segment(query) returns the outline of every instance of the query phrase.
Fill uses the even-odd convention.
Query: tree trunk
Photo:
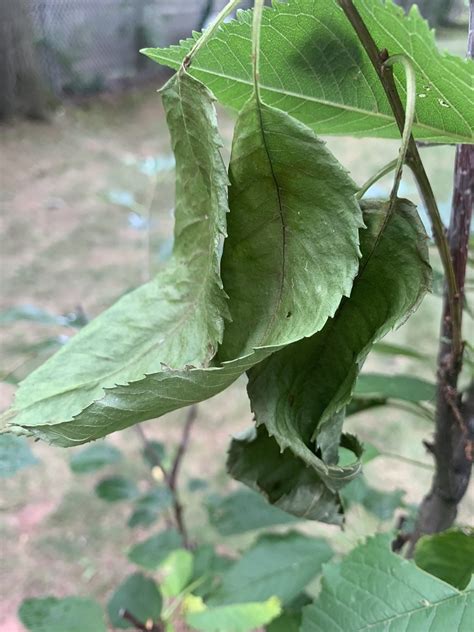
[[[46,117],[48,101],[48,91],[43,80],[37,55],[34,45],[34,34],[27,0],[0,0],[0,120],[19,114],[36,119],[42,119]]]
[[[430,491],[422,502],[414,532],[411,537],[408,555],[412,555],[417,541],[422,535],[440,532],[450,527],[455,521],[459,504],[467,490],[472,470],[474,438],[474,382],[470,386],[462,399],[458,391],[458,381],[462,365],[462,351],[458,354],[454,351],[452,343],[452,324],[447,296],[445,292],[438,359],[436,427],[434,444],[428,446],[435,459],[435,472]],[[448,237],[458,291],[457,301],[463,306],[464,290],[471,221],[474,199],[474,145],[458,145],[456,152],[452,209]],[[470,57],[474,57],[474,0],[471,0],[468,51]]]

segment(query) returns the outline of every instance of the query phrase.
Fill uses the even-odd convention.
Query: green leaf
[[[222,346],[211,367],[206,367],[215,350],[209,328],[216,318],[207,285],[202,286],[204,272],[195,261],[201,254],[196,226],[202,226],[202,203],[196,208],[196,194],[188,203],[201,220],[182,219],[178,208],[175,259],[182,252],[183,267],[172,264],[166,277],[127,295],[90,325],[68,345],[69,355],[59,354],[29,377],[20,389],[13,410],[6,415],[11,427],[26,429],[35,435],[63,446],[86,442],[111,432],[207,398],[223,390],[241,374],[277,349],[318,331],[334,313],[343,295],[348,295],[358,267],[358,230],[362,225],[362,215],[354,196],[356,187],[339,164],[313,132],[281,111],[250,101],[237,121],[230,166],[230,205],[229,235],[224,246],[222,275],[233,321],[226,325]],[[115,387],[101,377],[93,387],[78,380],[86,369],[96,373],[105,362],[114,384],[137,379],[131,384]],[[188,123],[192,140],[207,136],[196,111],[202,104],[194,98],[191,104],[195,109]],[[203,173],[204,167],[187,157],[177,160],[178,170]],[[177,291],[184,285],[193,295],[197,293],[202,311]],[[163,347],[150,343],[150,332],[159,332]],[[189,327],[177,332],[178,309]],[[205,172],[212,183],[216,157]],[[171,126],[180,141],[190,142],[187,135],[182,140],[175,121]],[[136,357],[145,344],[147,362]],[[208,143],[198,146],[201,152],[213,150]],[[165,287],[170,303],[159,298]],[[105,388],[105,394],[95,402],[90,401]],[[165,368],[156,373],[164,362],[177,370]],[[190,234],[180,228],[187,221]],[[135,339],[134,332],[140,332],[140,341]],[[51,393],[38,399],[39,392]],[[218,231],[210,232],[214,239]]]
[[[459,589],[465,589],[471,580],[474,570],[474,530],[451,530],[428,536],[424,536],[418,541],[415,551],[414,559],[418,567]]]
[[[396,509],[402,505],[405,492],[399,489],[389,492],[381,491],[369,486],[364,476],[359,476],[341,491],[341,496],[346,506],[350,506],[354,503],[362,505],[362,506],[381,520],[389,520],[393,515]]]
[[[114,476],[112,477],[104,478],[96,485],[95,490],[96,495],[103,500],[110,502],[116,502],[135,498],[138,494],[138,490],[134,482],[121,476]]]
[[[169,598],[177,597],[184,589],[188,584],[191,579],[193,572],[193,553],[184,549],[177,549],[169,554],[165,560],[160,566],[160,570],[163,574],[163,578],[160,584],[160,588],[164,597]]]
[[[271,502],[276,502],[287,510],[300,516],[305,503],[317,519],[326,514],[326,521],[340,522],[337,492],[360,472],[360,463],[344,466],[337,464],[344,408],[349,402],[360,369],[373,344],[406,319],[417,307],[430,283],[430,268],[428,262],[427,238],[414,206],[406,200],[398,200],[394,212],[387,218],[387,203],[372,201],[363,206],[367,230],[361,231],[362,262],[350,298],[343,300],[336,314],[319,333],[279,351],[250,371],[248,390],[257,425],[264,425],[270,437],[266,438],[263,431],[254,440],[265,441],[264,454],[271,450],[272,458],[271,465],[258,458],[258,446],[240,444],[238,456],[236,441],[231,448],[229,463],[234,476],[264,493]],[[297,485],[309,496],[308,487],[315,492],[315,500],[321,495],[321,513],[305,499],[302,504]],[[361,450],[353,438],[347,437],[342,441],[359,457]],[[332,499],[318,491],[318,478],[333,493]],[[281,450],[290,450],[279,456],[268,444],[274,441]],[[320,456],[315,451],[314,440],[320,450]]]
[[[414,349],[400,345],[392,343],[384,342],[377,342],[373,348],[373,352],[383,355],[398,355],[415,359],[424,360],[426,359],[426,355],[421,353]]]
[[[136,499],[135,503],[135,508],[128,521],[128,526],[133,527],[140,525],[148,526],[154,523],[157,519],[162,511],[171,506],[173,500],[170,491],[166,488],[155,487],[149,492]]]
[[[388,630],[400,630],[410,632],[470,632],[474,618],[474,592],[470,590],[462,592],[422,571],[413,563],[390,551],[390,535],[372,537],[355,549],[339,563],[331,563],[324,568],[321,591],[314,604],[305,608],[301,632],[352,632],[359,631],[384,632]]]
[[[204,598],[213,592],[220,583],[223,573],[229,569],[234,563],[233,559],[217,555],[213,547],[209,545],[204,545],[197,548],[194,552],[194,558],[193,575],[191,583],[199,582],[197,586],[193,589],[193,594]]]
[[[300,628],[302,619],[302,608],[312,602],[311,599],[304,592],[291,602],[285,606],[283,613],[276,619],[272,621],[270,625],[266,627],[266,632],[300,632]]]
[[[335,0],[289,0],[289,2],[275,2],[272,9],[264,10],[261,37],[260,82],[264,101],[293,115],[322,134],[330,134],[398,138],[399,134],[389,105],[380,82],[352,27]],[[407,16],[390,1],[356,0],[355,3],[379,49],[387,49],[391,55],[400,54],[406,55],[415,69],[417,90],[416,117],[413,131],[416,138],[440,142],[474,142],[474,110],[469,104],[474,100],[472,81],[473,63],[437,50],[433,33],[414,7]],[[224,105],[240,110],[252,92],[251,43],[252,11],[238,13],[238,19],[224,25],[199,52],[190,67],[190,72],[208,86]],[[160,63],[177,69],[199,35],[195,34],[192,38],[166,49],[146,49],[142,52]],[[401,98],[405,101],[405,80],[403,68],[395,68],[395,75]]]
[[[251,603],[231,605],[211,608],[207,608],[200,604],[200,608],[194,611],[188,609],[186,617],[186,622],[194,629],[204,632],[244,632],[251,632],[266,624],[279,615],[281,611],[281,607],[278,598],[272,597],[263,603]]]
[[[414,403],[426,401],[433,401],[436,393],[436,386],[432,383],[420,378],[408,375],[394,375],[372,374],[367,373],[360,375],[355,386],[354,395],[358,398],[386,398],[400,400]]]
[[[40,461],[33,455],[27,442],[24,438],[11,435],[0,435],[0,478],[6,478],[14,475],[17,471],[35,464]]]
[[[159,619],[161,613],[162,603],[162,598],[161,594],[153,580],[139,573],[132,574],[119,586],[110,599],[107,606],[108,613],[112,626],[120,629],[124,629],[134,627],[132,623],[124,619],[119,612],[126,610],[138,620],[144,624],[150,619],[155,622]]]
[[[216,496],[208,499],[207,506],[210,524],[223,536],[229,536],[239,534],[258,529],[284,524],[294,523],[296,519],[268,503],[258,494],[249,490],[242,489],[222,497]]]
[[[208,603],[213,606],[234,603],[241,603],[265,600],[272,596],[277,596],[283,604],[291,602],[321,570],[322,564],[331,559],[333,552],[324,539],[310,538],[297,532],[292,532],[282,535],[272,534],[263,536],[223,575],[221,584]]]
[[[60,599],[53,597],[25,599],[19,609],[19,617],[23,625],[31,632],[85,632],[106,632],[104,617],[102,610],[98,603],[88,598],[74,597],[68,597]]]
[[[139,566],[151,571],[155,571],[171,552],[182,547],[182,539],[179,533],[173,529],[169,529],[133,546],[128,553],[129,560]]]
[[[289,450],[282,452],[276,440],[269,436],[263,424],[256,429],[252,427],[232,440],[227,462],[228,471],[237,480],[262,493],[275,508],[303,519],[316,520],[332,524],[341,524],[343,520],[343,510],[339,498],[326,485],[317,472],[310,468]],[[246,522],[247,511],[240,514],[240,522]]]
[[[168,367],[207,366],[221,341],[227,308],[219,273],[221,244],[225,229],[225,218],[227,210],[227,176],[221,156],[213,98],[204,86],[185,73],[172,78],[161,91],[176,159],[176,180],[175,247],[170,265],[152,281],[127,294],[87,326],[60,351],[27,378],[18,389],[13,409],[7,416],[15,426],[27,427],[34,434],[59,445],[73,445],[97,438],[146,418],[154,417],[160,406],[170,410],[184,403],[171,404],[164,394],[156,396],[156,383],[166,378]],[[136,402],[130,406],[119,396],[122,392]],[[137,398],[148,411],[144,414],[136,410]]]
[[[93,472],[103,467],[116,463],[122,459],[122,454],[118,448],[104,441],[95,444],[75,453],[70,460],[70,466],[72,471],[77,474]]]
[[[361,212],[354,198],[355,185],[325,146],[310,130],[291,117],[252,98],[243,108],[236,123],[229,173],[230,177],[229,201],[231,210],[228,222],[229,236],[225,243],[222,268],[224,286],[229,296],[229,304],[232,320],[225,328],[223,346],[219,351],[218,360],[227,361],[245,355],[260,347],[279,347],[318,331],[336,310],[342,297],[348,295],[358,267],[358,231],[362,224]]]

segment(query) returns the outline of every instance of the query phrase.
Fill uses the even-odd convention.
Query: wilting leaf
[[[342,296],[348,295],[358,266],[358,230],[362,225],[361,213],[353,197],[354,185],[321,141],[308,129],[282,112],[251,99],[240,114],[236,126],[229,172],[231,184],[229,195],[231,211],[228,222],[229,236],[225,244],[222,271],[224,286],[230,298],[229,303],[232,320],[225,328],[223,345],[219,352],[219,359],[227,361],[249,353],[256,347],[280,347],[317,331],[336,310]]]
[[[120,613],[122,610],[126,610],[138,620],[145,624],[150,619],[156,622],[160,617],[162,605],[162,598],[161,594],[153,580],[139,573],[135,573],[127,578],[116,590],[108,602],[107,608],[110,620],[113,626],[117,628],[124,629],[134,627],[132,623],[123,618]]]
[[[108,465],[116,463],[121,460],[122,456],[121,452],[114,446],[105,442],[100,442],[81,450],[73,455],[70,461],[70,466],[72,471],[77,474],[87,473],[95,471]]]
[[[281,608],[278,598],[272,597],[263,603],[249,603],[207,608],[200,599],[191,596],[185,601],[186,611],[186,622],[194,629],[204,632],[245,632],[251,632],[268,623],[280,614]]]
[[[301,507],[309,504],[306,498],[302,504],[297,485],[306,492],[317,489],[318,477],[334,494],[330,507],[324,510],[328,522],[332,517],[339,523],[337,490],[354,478],[360,470],[360,463],[342,467],[337,464],[344,407],[348,404],[360,369],[373,344],[406,319],[418,305],[430,283],[430,274],[426,236],[414,206],[406,200],[398,200],[391,216],[387,219],[386,204],[372,201],[365,206],[366,230],[361,231],[362,262],[350,298],[343,300],[334,318],[329,320],[323,329],[312,337],[289,346],[270,357],[249,372],[248,392],[258,425],[264,424],[271,438],[261,433],[258,440],[267,444],[263,449],[269,452],[271,440],[286,452],[278,455],[274,446],[271,466],[249,454],[256,446],[240,444],[238,458],[236,441],[232,446],[229,461],[233,475],[253,487],[260,489],[268,498],[296,515],[301,515]],[[351,438],[345,438],[349,448],[360,456],[360,451]],[[316,505],[312,510],[317,519],[321,519]],[[319,447],[321,456],[316,453],[315,447]],[[327,495],[320,500],[327,503]]]
[[[383,632],[389,630],[404,630],[408,632],[427,632],[431,631],[470,632],[474,616],[474,593],[472,589],[462,592],[417,568],[415,564],[390,551],[390,536],[385,535],[372,538],[356,548],[340,562],[328,564],[323,570],[322,589],[314,604],[304,609],[303,622],[300,632],[364,632]]]
[[[95,490],[97,496],[103,500],[110,502],[116,502],[124,500],[129,500],[135,498],[138,494],[138,490],[134,482],[121,476],[114,476],[112,477],[104,478],[96,485]]]
[[[128,557],[130,561],[148,570],[155,571],[171,552],[182,547],[182,539],[180,535],[176,530],[170,529],[154,536],[133,546],[128,553]]]
[[[290,0],[286,2],[275,2],[272,9],[264,10],[261,38],[260,79],[264,101],[293,115],[322,134],[330,134],[398,138],[399,134],[381,84],[351,25],[335,0]],[[474,142],[474,110],[470,105],[474,99],[472,81],[473,63],[437,50],[433,33],[414,7],[407,17],[391,1],[355,0],[355,4],[379,48],[388,50],[391,55],[400,53],[408,57],[415,70],[417,91],[416,116],[413,132],[417,138],[441,142]],[[223,104],[240,110],[252,92],[251,43],[251,11],[239,12],[238,19],[224,25],[194,59],[189,71],[208,86]],[[178,68],[199,34],[195,34],[192,38],[166,49],[144,49],[144,53],[159,63]],[[405,81],[403,68],[394,68],[398,88],[405,101]]]
[[[126,295],[86,327],[59,352],[33,373],[19,387],[14,406],[13,425],[27,427],[39,436],[61,445],[72,445],[93,439],[138,421],[140,414],[135,415],[133,407],[127,413],[118,393],[130,382],[134,382],[134,399],[147,401],[143,394],[145,388],[157,388],[143,376],[154,373],[158,381],[166,375],[167,367],[183,368],[187,365],[206,365],[214,355],[223,333],[223,318],[228,313],[219,273],[219,259],[227,209],[227,175],[219,152],[220,146],[212,97],[202,84],[185,74],[170,80],[162,92],[172,142],[177,161],[175,246],[172,260],[167,268],[149,283]],[[107,403],[115,405],[116,416],[108,423],[94,417],[107,409]],[[89,429],[81,428],[81,419],[72,419],[88,406],[88,412],[83,414]]]
[[[474,573],[474,530],[465,530],[451,530],[432,535],[423,536],[418,542],[416,546],[414,558],[418,567],[459,589],[466,589]]]
[[[86,632],[106,632],[104,614],[99,604],[90,599],[78,597],[68,597],[60,599],[53,597],[25,599],[19,609],[19,617],[23,625],[31,632]]]
[[[343,520],[343,509],[339,498],[326,485],[317,472],[310,468],[289,449],[282,452],[274,438],[269,436],[263,424],[256,429],[251,428],[232,440],[227,463],[229,473],[235,478],[263,494],[272,505],[279,509],[304,519],[315,520],[332,524],[340,524]],[[247,512],[241,514],[240,520],[245,523]]]
[[[217,605],[265,600],[271,596],[277,596],[283,604],[293,600],[321,570],[323,564],[332,557],[333,552],[325,540],[312,538],[295,532],[282,535],[272,534],[261,537],[222,577],[222,583],[209,601],[209,605]]]
[[[27,441],[23,438],[10,435],[0,435],[0,478],[6,478],[12,476],[18,471],[24,468],[35,464],[39,462],[31,451]]]
[[[179,172],[203,172],[211,189],[211,199],[200,200],[190,183],[184,201],[191,210],[188,216],[177,209],[175,259],[164,276],[126,296],[96,320],[68,345],[68,355],[59,354],[29,377],[20,388],[13,410],[7,416],[11,425],[63,446],[86,442],[145,419],[157,417],[172,410],[207,398],[224,389],[246,370],[277,349],[318,331],[335,311],[343,295],[348,295],[358,267],[358,230],[362,224],[362,214],[354,198],[355,184],[313,132],[281,111],[251,102],[247,105],[237,123],[230,167],[230,201],[232,208],[222,264],[222,274],[233,320],[225,328],[223,344],[212,366],[207,368],[217,343],[218,283],[214,278],[216,242],[221,230],[205,230],[205,239],[198,233],[199,227],[221,221],[216,211],[224,207],[213,199],[225,195],[218,186],[217,156],[195,165],[187,154],[178,161],[180,143],[190,143],[179,122],[170,117]],[[193,94],[197,89],[189,78],[186,90],[192,93],[188,114],[191,140],[199,143],[199,152],[218,152],[209,138],[210,103],[205,102],[200,88],[200,100]],[[207,217],[201,216],[207,203],[214,211]],[[200,240],[207,244],[207,253],[200,249]],[[210,291],[206,278],[213,279]],[[190,296],[180,291],[185,286]]]

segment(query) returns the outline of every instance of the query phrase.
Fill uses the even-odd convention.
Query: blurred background
[[[125,292],[142,283],[165,263],[172,249],[174,165],[158,90],[170,73],[137,53],[141,47],[169,45],[205,26],[225,2],[201,0],[0,0],[0,203],[1,207],[0,406],[3,411],[11,402],[17,382],[62,345],[82,326]],[[62,450],[34,444],[35,465],[3,481],[0,507],[2,554],[0,632],[23,631],[15,613],[23,597],[47,594],[93,594],[102,602],[131,567],[123,551],[155,530],[155,523],[127,526],[132,508],[125,495],[122,502],[107,503],[93,491],[104,472],[79,476],[69,465],[76,450]],[[346,531],[318,524],[304,525],[308,532],[331,536],[341,552],[350,548],[361,535],[394,525],[396,513],[418,503],[430,484],[430,461],[421,442],[433,431],[431,419],[397,409],[384,408],[351,417],[347,426],[386,454],[366,465],[366,476],[373,490],[393,493],[385,515],[372,514],[369,503],[354,502]],[[230,554],[254,538],[256,533],[222,528],[215,507],[224,491],[240,489],[225,473],[225,456],[229,438],[252,423],[243,378],[224,394],[200,406],[183,468],[182,491],[190,533]],[[441,303],[439,283],[412,320],[387,340],[416,350],[423,358],[379,353],[370,357],[366,369],[399,374],[409,372],[433,382]],[[396,154],[399,142],[330,137],[329,146],[359,184]],[[436,29],[440,47],[463,56],[466,44],[465,3],[461,0],[419,0],[420,9]],[[120,450],[124,459],[108,466],[107,473],[128,476],[142,493],[156,484],[142,455],[143,442],[133,428],[112,436],[108,442]],[[446,222],[450,211],[454,146],[423,148],[423,156]],[[181,411],[142,425],[150,439],[163,443],[170,453],[180,440],[185,414]],[[219,121],[227,158],[233,130],[233,114],[219,108]],[[405,175],[401,194],[419,202],[410,174]],[[474,510],[473,494],[464,501],[460,521],[468,522]],[[390,176],[373,187],[374,196],[388,193]],[[434,271],[441,270],[433,250]],[[402,461],[393,455],[415,460],[418,464]],[[406,425],[412,429],[407,440]],[[397,2],[407,7],[414,2]]]

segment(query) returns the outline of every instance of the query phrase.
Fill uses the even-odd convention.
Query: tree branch
[[[138,434],[144,446],[144,451],[147,456],[154,467],[159,467],[163,474],[164,481],[171,494],[173,501],[173,510],[176,526],[183,539],[183,543],[186,548],[190,548],[190,544],[187,530],[183,514],[183,508],[180,501],[177,481],[183,459],[187,449],[193,424],[197,417],[197,406],[193,405],[188,410],[188,414],[181,438],[170,472],[165,469],[158,454],[146,436],[142,426],[138,423],[135,427]]]
[[[422,502],[414,532],[411,536],[408,555],[412,555],[417,541],[424,533],[435,533],[450,527],[456,518],[458,505],[467,491],[472,469],[474,432],[474,380],[462,398],[458,391],[458,380],[462,368],[463,352],[456,353],[452,336],[453,326],[446,289],[445,291],[441,327],[441,334],[438,358],[436,426],[435,438],[432,450],[435,461],[435,472],[430,491]],[[459,145],[456,150],[452,207],[448,236],[450,251],[459,292],[458,299],[462,312],[471,220],[474,198],[474,145]],[[468,45],[468,57],[474,57],[474,2],[471,0]]]
[[[125,609],[121,609],[119,612],[120,617],[129,622],[133,624],[134,627],[142,632],[163,632],[164,628],[161,624],[150,621],[143,623],[136,618],[132,613]]]
[[[438,359],[436,424],[435,443],[429,447],[435,458],[435,471],[431,490],[422,503],[414,533],[410,535],[408,555],[412,554],[417,541],[422,534],[439,532],[451,526],[457,514],[457,507],[466,492],[472,470],[474,424],[473,417],[474,401],[474,385],[470,388],[463,402],[457,389],[463,356],[462,329],[462,310],[464,299],[464,287],[472,210],[474,198],[474,146],[459,145],[456,152],[454,189],[451,219],[447,236],[440,218],[435,198],[421,160],[415,141],[411,136],[407,157],[407,163],[413,171],[432,223],[434,237],[444,267],[446,278],[439,354]],[[376,71],[387,96],[399,129],[403,131],[404,115],[403,106],[397,91],[392,72],[384,67],[388,51],[380,51],[357,10],[350,0],[338,0],[341,6],[356,32]],[[468,56],[473,57],[474,33],[474,2],[471,0]]]

